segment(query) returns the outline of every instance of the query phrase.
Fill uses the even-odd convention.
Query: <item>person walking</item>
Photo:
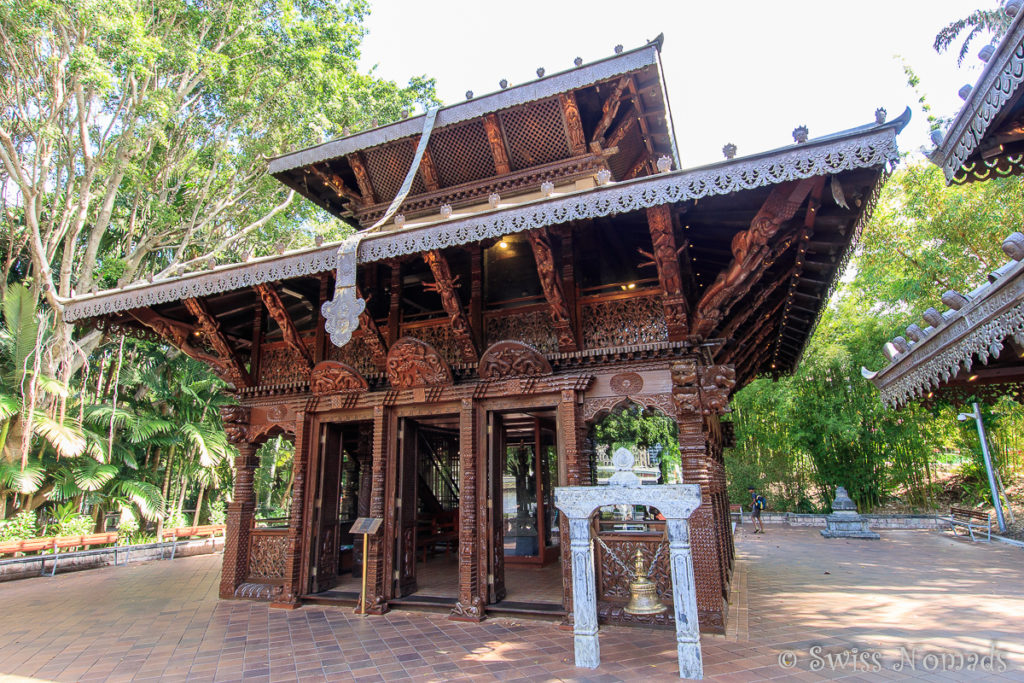
[[[764,533],[763,523],[761,519],[761,512],[766,506],[766,499],[756,491],[754,486],[747,487],[751,497],[751,518],[755,528],[753,533]]]

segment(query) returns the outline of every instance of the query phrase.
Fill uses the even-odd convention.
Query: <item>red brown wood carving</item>
[[[500,175],[505,175],[511,172],[509,159],[502,136],[499,122],[496,114],[491,113],[483,118],[483,122],[494,160],[496,172]]]
[[[398,340],[391,348],[388,354],[386,368],[389,383],[396,389],[401,389],[424,386],[448,385],[454,383],[450,369],[441,356],[429,345],[412,337],[405,337]]]
[[[359,325],[365,344],[370,348],[373,365],[380,370],[384,370],[386,363],[387,345],[375,321],[369,311],[368,306],[359,314]],[[357,297],[366,299],[358,288],[357,289]]]
[[[137,309],[129,312],[131,316],[154,331],[160,338],[170,345],[180,350],[187,356],[210,366],[215,373],[224,377],[231,367],[219,357],[194,346],[190,342],[194,330],[189,325],[163,317],[149,309]]]
[[[642,252],[657,268],[660,283],[664,293],[663,303],[667,328],[670,341],[683,341],[688,333],[687,302],[683,292],[683,285],[671,214],[671,210],[667,204],[646,209],[653,248],[652,253]]]
[[[262,283],[254,286],[267,310],[281,329],[285,343],[299,354],[309,368],[313,368],[314,362],[309,349],[293,322],[276,289],[268,283]]]
[[[573,92],[559,94],[565,122],[568,139],[573,156],[585,154],[587,150],[586,139],[582,124],[577,102]]]
[[[373,187],[367,170],[361,155],[357,152],[348,156],[348,160],[356,179],[364,204],[373,204],[377,202]]]
[[[368,383],[355,369],[341,362],[328,360],[318,363],[313,369],[310,375],[310,387],[313,395],[323,395],[337,393],[348,393],[368,390]]]
[[[443,306],[450,319],[452,333],[463,361],[470,363],[477,363],[478,357],[474,343],[469,321],[464,311],[455,286],[457,279],[452,276],[448,263],[440,251],[435,250],[423,253],[424,261],[429,265],[435,279],[434,283],[424,283],[425,288],[439,293],[441,297]]]
[[[572,352],[578,350],[572,319],[559,272],[556,267],[548,234],[545,228],[526,232],[531,245],[543,291],[549,307],[553,326],[558,337],[559,350],[563,352]]]
[[[729,396],[736,383],[736,373],[734,367],[726,365],[704,366],[694,359],[687,358],[673,363],[671,367],[671,374],[673,386],[673,395],[678,413],[699,413],[705,415],[720,415],[728,410]]]
[[[779,230],[784,222],[792,218],[811,190],[817,180],[808,179],[783,184],[775,187],[752,221],[750,228],[735,235],[731,244],[733,258],[730,264],[717,278],[701,299],[696,308],[692,326],[694,334],[703,337],[711,333],[721,321],[729,304],[745,295],[756,281],[753,276],[772,252],[769,242]]]
[[[192,298],[183,301],[187,309],[197,320],[199,328],[208,340],[227,369],[227,373],[231,382],[237,386],[253,387],[253,382],[248,372],[224,335],[215,319],[200,300]]]
[[[308,170],[310,174],[317,178],[323,185],[329,189],[336,195],[338,199],[344,202],[351,202],[355,204],[355,208],[361,208],[363,205],[363,197],[357,192],[346,185],[341,177],[329,170],[320,168],[316,166],[310,166]]]
[[[602,105],[602,117],[597,126],[591,138],[591,142],[603,147],[602,140],[605,133],[608,130],[618,111],[620,106],[623,92],[626,88],[630,80],[628,76],[622,76],[612,89],[611,92]]]
[[[433,192],[440,189],[437,172],[428,146],[424,151],[419,168],[421,177],[427,191]]]
[[[510,340],[496,342],[486,350],[481,358],[478,369],[479,376],[483,379],[493,380],[514,377],[533,377],[552,374],[552,369],[550,364],[538,350],[522,342]]]

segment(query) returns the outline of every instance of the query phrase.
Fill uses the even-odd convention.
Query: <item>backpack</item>
[[[763,495],[758,494],[755,499],[754,504],[757,510],[764,510],[767,506],[766,500]]]

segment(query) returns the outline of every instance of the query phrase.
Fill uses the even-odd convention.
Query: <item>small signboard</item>
[[[357,519],[351,528],[349,533],[356,534],[376,535],[380,529],[384,518],[363,517]]]

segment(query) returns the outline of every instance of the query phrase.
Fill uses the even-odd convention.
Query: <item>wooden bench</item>
[[[165,541],[169,539],[173,540],[172,547],[171,559],[173,560],[176,552],[176,547],[178,539],[205,538],[213,539],[219,535],[223,536],[227,526],[223,524],[217,525],[202,525],[187,527],[178,527],[164,530],[161,535],[161,540]],[[161,550],[161,557],[163,557],[163,550]]]
[[[109,545],[118,543],[118,531],[72,536],[50,537],[37,538],[20,541],[13,541],[0,544],[0,555],[37,552],[52,550],[53,564],[50,576],[54,576],[60,559],[76,555],[75,551],[61,553],[60,550],[79,549],[87,549],[93,546]],[[45,574],[45,556],[40,555],[40,575]],[[117,552],[115,547],[115,564],[117,564]]]
[[[963,526],[967,528],[973,542],[975,541],[974,530],[976,528],[985,530],[987,535],[987,541],[991,542],[991,514],[960,507],[950,507],[950,516],[946,520],[951,524],[951,529],[956,536],[956,526]]]
[[[740,504],[730,504],[730,516],[735,520],[734,523],[737,524],[742,524],[744,507]]]
[[[420,530],[417,537],[417,550],[421,553],[422,561],[426,562],[427,552],[435,550],[440,546],[444,546],[447,554],[457,550],[458,542],[458,521],[457,516],[452,519],[433,519]]]

